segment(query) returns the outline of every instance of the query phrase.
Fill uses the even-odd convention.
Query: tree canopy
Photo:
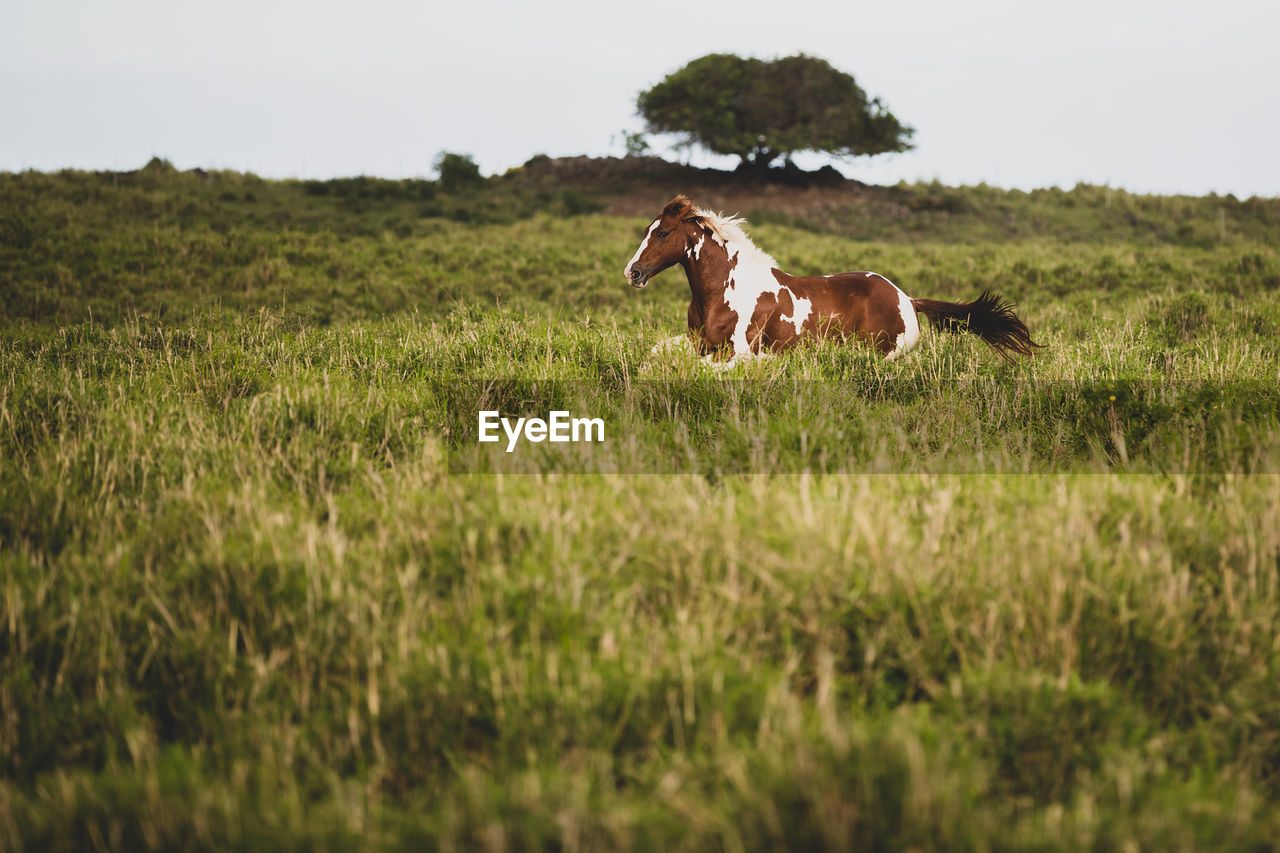
[[[637,107],[649,133],[673,133],[680,136],[682,145],[698,145],[714,153],[740,156],[744,164],[763,169],[779,157],[803,151],[824,152],[840,158],[909,150],[913,129],[902,124],[878,99],[869,98],[852,77],[821,59],[802,54],[773,60],[746,59],[732,54],[710,54],[694,60],[638,96]]]

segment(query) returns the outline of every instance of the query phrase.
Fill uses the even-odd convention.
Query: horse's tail
[[[1035,349],[1046,346],[1034,342],[1025,324],[1014,312],[1012,303],[989,291],[984,291],[976,300],[966,303],[956,303],[926,299],[912,299],[914,309],[925,314],[934,328],[954,332],[967,331],[976,334],[1007,359],[1010,352],[1022,355],[1031,355]]]

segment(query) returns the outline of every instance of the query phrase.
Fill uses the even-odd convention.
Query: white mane
[[[744,229],[746,222],[744,218],[726,215],[708,210],[695,208],[694,213],[703,219],[704,223],[712,232],[713,238],[725,246],[731,258],[737,252],[740,258],[739,263],[760,264],[766,269],[780,268],[777,261],[770,255],[759,248],[754,244]]]

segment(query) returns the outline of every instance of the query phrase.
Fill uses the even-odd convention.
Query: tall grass
[[[1048,351],[1010,366],[970,338],[926,334],[914,354],[888,364],[854,348],[816,347],[719,375],[689,356],[652,357],[651,345],[679,331],[684,283],[665,277],[636,294],[618,276],[639,235],[628,220],[544,215],[502,226],[424,220],[405,238],[257,225],[218,242],[216,229],[110,218],[94,205],[5,253],[6,316],[0,347],[0,845],[17,849],[502,847],[625,848],[1265,848],[1280,832],[1280,645],[1280,478],[1277,463],[1275,248],[1243,239],[1208,248],[1122,243],[861,244],[778,223],[758,227],[757,238],[795,272],[879,268],[915,295],[956,299],[991,285],[1010,295]],[[471,432],[481,400],[514,413],[561,403],[607,420],[608,442],[591,453],[483,452]],[[187,190],[161,184],[163,203],[180,206]],[[66,267],[63,290],[48,290],[56,265]]]

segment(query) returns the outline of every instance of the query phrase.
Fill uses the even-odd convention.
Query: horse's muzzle
[[[630,269],[627,277],[630,284],[635,287],[639,288],[644,287],[647,283],[649,276],[645,275],[639,268],[634,267]]]

